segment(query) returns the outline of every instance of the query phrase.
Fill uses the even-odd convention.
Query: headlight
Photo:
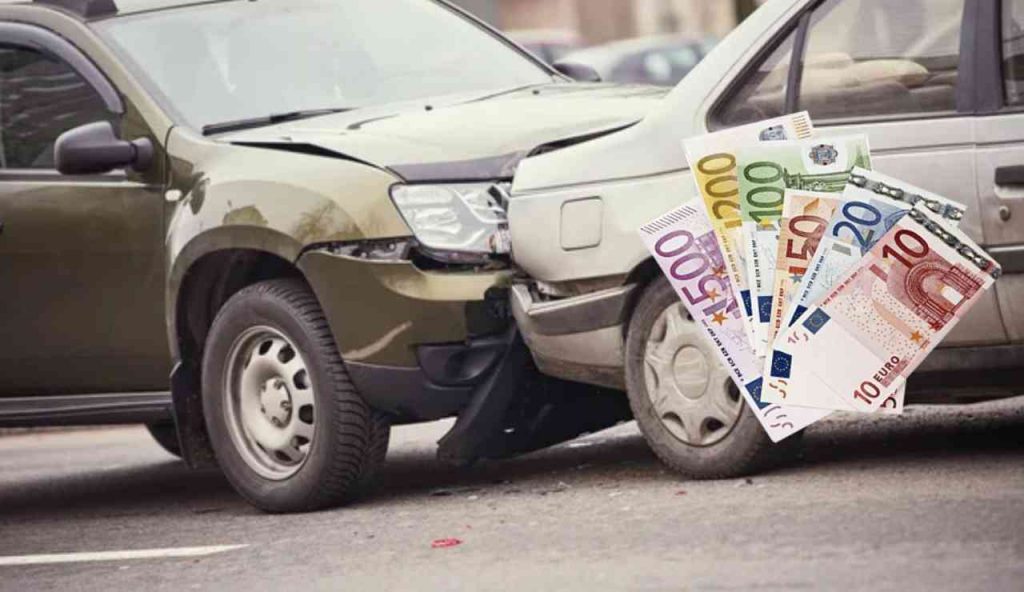
[[[480,255],[509,253],[510,245],[506,213],[501,204],[494,184],[448,184],[444,185],[395,185],[390,193],[396,206],[422,246],[434,251],[450,251]]]

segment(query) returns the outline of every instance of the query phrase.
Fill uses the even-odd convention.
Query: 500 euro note
[[[755,352],[762,358],[768,351],[768,330],[771,316],[773,279],[779,234],[779,223],[783,210],[786,189],[834,193],[842,193],[853,167],[870,168],[870,154],[867,137],[862,134],[743,146],[736,154],[740,200],[741,236],[743,243],[747,280],[753,302],[753,318],[752,325]]]
[[[930,192],[874,171],[855,167],[843,194],[843,201],[830,220],[793,298],[785,312],[780,334],[799,319],[811,305],[821,300],[852,267],[916,204],[926,208],[954,227],[962,220],[965,210],[962,205]],[[905,390],[900,388],[884,405],[884,411],[902,412]],[[771,355],[766,360],[765,374],[770,374],[771,360]]]
[[[684,149],[706,212],[724,256],[725,272],[734,294],[738,295],[743,311],[742,323],[748,340],[752,340],[753,307],[748,287],[740,231],[741,227],[739,193],[736,171],[736,152],[741,146],[754,143],[802,139],[812,137],[813,127],[807,112],[801,112],[684,140]]]
[[[828,414],[824,410],[784,406],[764,402],[760,397],[762,382],[760,360],[754,355],[743,325],[743,315],[726,274],[725,261],[711,222],[703,208],[695,199],[641,227],[640,235],[691,316],[714,346],[724,367],[729,371],[744,399],[772,440],[778,442]]]
[[[919,203],[897,222],[818,305],[813,307],[776,342],[762,397],[765,401],[818,408],[875,412],[904,385],[907,378],[1001,274],[1000,267],[964,234],[946,224]]]

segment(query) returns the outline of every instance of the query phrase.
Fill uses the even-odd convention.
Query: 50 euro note
[[[877,172],[855,167],[843,193],[843,200],[829,221],[792,299],[784,313],[779,335],[795,323],[814,303],[823,299],[842,277],[915,205],[926,208],[951,226],[956,226],[963,217],[965,210],[964,206],[941,196]],[[905,397],[904,389],[899,389],[884,405],[883,410],[898,413],[902,411]],[[771,356],[767,356],[765,373],[770,374]],[[773,313],[777,310],[773,301]]]
[[[768,403],[761,399],[762,380],[760,359],[755,356],[743,325],[743,314],[726,275],[724,256],[710,220],[702,206],[694,199],[640,228],[641,237],[694,321],[714,347],[720,361],[729,372],[747,404],[772,440],[778,442],[830,413],[819,409],[797,408]],[[707,404],[713,406],[712,392],[692,398],[680,394],[677,403],[691,405]]]
[[[786,189],[834,193],[841,193],[854,167],[870,168],[870,153],[867,137],[863,135],[848,135],[743,146],[736,154],[740,200],[741,233],[747,279],[753,303],[752,327],[755,352],[763,358],[768,350],[768,330],[771,316],[773,280],[779,233],[779,221],[782,215]]]
[[[724,258],[725,272],[734,294],[738,295],[743,311],[742,323],[748,340],[752,340],[753,305],[748,287],[740,230],[741,226],[739,196],[736,168],[736,152],[742,146],[749,144],[810,138],[813,133],[813,125],[806,111],[749,124],[684,140],[683,145],[704,208],[710,220],[714,234],[720,244]]]
[[[904,385],[908,377],[1002,273],[998,265],[963,233],[948,225],[919,203],[900,219],[823,299],[777,340],[761,397],[766,401],[816,408],[875,412]]]
[[[800,284],[819,245],[829,222],[845,200],[843,194],[828,193],[786,189],[775,263],[767,346],[769,351],[776,336],[783,326],[785,310],[796,295]]]

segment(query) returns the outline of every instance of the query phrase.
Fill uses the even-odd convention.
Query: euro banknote
[[[816,408],[875,412],[904,385],[907,378],[1001,274],[999,266],[963,233],[943,222],[923,204],[917,204],[886,233],[829,293],[777,339],[762,396],[763,401]]]
[[[779,234],[778,222],[782,214],[786,189],[792,189],[834,193],[842,193],[853,167],[870,168],[870,153],[867,137],[862,134],[750,145],[740,148],[736,155],[740,201],[741,235],[744,247],[746,272],[754,310],[752,326],[755,352],[762,357],[767,353],[768,329],[771,315],[772,281]]]
[[[855,167],[843,193],[843,202],[830,220],[794,296],[785,313],[781,330],[794,324],[812,304],[822,299],[836,284],[915,203],[927,208],[951,226],[957,226],[965,213],[964,206],[941,196],[875,171]],[[905,390],[901,389],[882,406],[885,411],[900,413],[903,408]],[[766,373],[770,372],[770,355],[766,361]]]
[[[783,325],[785,311],[795,295],[831,219],[844,200],[843,194],[828,193],[787,189],[783,206],[773,278],[771,313],[769,321],[767,347],[769,351],[777,333]]]
[[[741,226],[739,196],[736,172],[736,152],[741,146],[754,143],[792,140],[808,138],[813,134],[813,125],[807,113],[801,112],[688,139],[683,144],[699,193],[724,257],[725,272],[734,293],[738,295],[743,309],[743,326],[748,339],[752,339],[753,308],[747,283],[740,231]]]
[[[726,262],[712,223],[700,201],[695,198],[640,228],[640,235],[692,318],[714,346],[720,361],[730,373],[747,404],[772,440],[778,442],[827,415],[828,411],[766,403],[761,399],[762,375],[762,361],[754,354],[743,324],[743,313],[726,273]],[[702,404],[687,397],[680,396],[678,404]],[[658,403],[672,405],[671,401]]]

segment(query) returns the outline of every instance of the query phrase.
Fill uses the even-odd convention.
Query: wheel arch
[[[632,268],[628,274],[623,284],[635,284],[636,288],[633,292],[632,296],[627,304],[625,320],[622,326],[623,339],[628,335],[629,325],[641,297],[647,286],[660,277],[661,271],[653,257],[645,259]]]
[[[294,263],[300,252],[300,245],[288,236],[271,230],[240,227],[220,227],[197,236],[184,247],[173,261],[168,278],[165,313],[170,347],[175,364],[171,379],[172,402],[183,458],[192,467],[213,467],[216,463],[204,420],[201,391],[201,362],[204,342],[217,312],[231,296],[247,286],[263,280],[286,277],[306,278]]]
[[[205,333],[192,333],[204,322],[207,329],[221,305],[235,292],[257,281],[279,277],[301,277],[302,273],[295,263],[303,247],[294,238],[271,229],[240,226],[226,226],[213,229],[195,237],[179,252],[172,262],[167,284],[166,317],[171,351],[174,360],[178,361],[195,352],[189,342],[190,335],[194,338]]]

